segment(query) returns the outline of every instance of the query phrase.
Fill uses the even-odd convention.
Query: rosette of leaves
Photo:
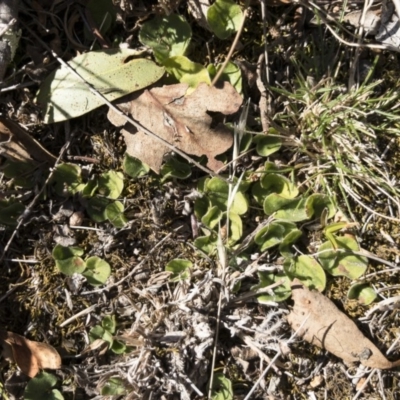
[[[87,199],[86,208],[87,211],[92,220],[96,222],[102,222],[108,219],[116,228],[121,228],[128,222],[124,214],[124,207],[122,203],[116,199],[120,197],[124,186],[122,173],[111,170],[88,182],[82,192],[83,196]]]
[[[57,244],[52,251],[52,256],[55,261],[56,265],[60,272],[61,272],[68,276],[71,276],[76,273],[81,274],[87,279],[88,283],[94,286],[98,286],[104,284],[107,280],[111,273],[111,267],[106,261],[96,256],[90,257],[85,260],[81,257],[84,253],[83,249],[75,246],[67,247]]]
[[[122,203],[116,200],[121,194],[124,186],[123,177],[123,173],[111,170],[104,173],[85,184],[83,181],[81,168],[73,164],[65,163],[57,166],[52,176],[51,182],[57,194],[61,196],[71,196],[79,192],[82,193],[86,209],[91,219],[96,222],[102,222],[108,219],[116,228],[122,228],[128,222],[124,214],[124,207]],[[133,170],[132,163],[128,162],[128,166]],[[139,170],[137,174],[142,173]],[[145,166],[141,167],[145,170]]]
[[[120,341],[115,339],[114,337],[116,330],[116,320],[114,315],[104,317],[100,325],[97,325],[92,328],[89,333],[89,339],[92,344],[96,341],[100,344],[105,342],[108,350],[109,348],[113,353],[118,354],[123,354],[126,350],[126,345]]]
[[[171,15],[158,16],[152,20],[148,21],[143,24],[139,33],[139,40],[146,46],[151,48],[157,61],[164,66],[168,73],[181,83],[187,83],[189,86],[188,94],[192,91],[202,82],[211,84],[211,80],[216,74],[219,67],[212,64],[206,67],[201,64],[191,61],[187,56],[189,50],[192,34],[191,27],[184,17],[176,14],[169,14]],[[228,37],[239,28],[243,16],[240,7],[231,1],[219,1],[209,8],[210,20],[210,26],[214,33],[219,37],[224,38]],[[234,63],[230,63],[223,72],[221,80],[230,82],[240,94],[242,89],[242,79],[240,69]]]
[[[217,237],[216,233],[220,226],[228,228],[228,233],[227,241],[228,245],[232,246],[241,238],[243,231],[243,226],[241,216],[245,214],[248,210],[249,204],[248,199],[245,193],[250,185],[243,181],[239,184],[229,184],[222,179],[217,177],[210,178],[206,177],[199,182],[198,191],[204,195],[195,202],[194,210],[196,217],[201,221],[205,228],[203,230],[205,235],[196,239],[195,243],[197,247],[209,254],[215,250],[217,241]]]

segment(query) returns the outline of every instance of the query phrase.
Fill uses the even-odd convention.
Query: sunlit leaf
[[[212,400],[233,400],[233,394],[232,383],[226,376],[221,373],[218,373],[214,375],[213,382]]]
[[[216,0],[214,4],[208,9],[207,14],[207,20],[211,29],[219,39],[225,39],[238,30],[241,24],[244,17],[240,7],[232,0]]]
[[[115,201],[109,204],[108,204],[105,210],[105,214],[107,218],[115,227],[119,228],[123,228],[126,224],[128,221],[126,217],[124,215],[124,207],[122,203],[118,201]]]
[[[257,153],[261,156],[267,157],[276,152],[279,150],[282,144],[282,140],[278,137],[271,136],[265,135],[257,135],[253,138],[253,142],[256,143],[256,149]]]
[[[102,388],[100,393],[104,396],[119,396],[127,394],[127,392],[126,385],[122,379],[118,378],[110,378]]]
[[[110,101],[117,99],[125,95],[149,86],[161,78],[164,73],[164,69],[148,59],[134,59],[137,51],[129,49],[109,49],[107,50],[93,51],[79,55],[69,61],[69,65],[83,78]],[[50,123],[59,122],[80,116],[104,104],[103,100],[93,94],[83,82],[65,66],[61,66],[49,75],[41,85],[37,97],[37,102],[43,107],[44,123]]]
[[[183,56],[174,56],[164,61],[164,65],[167,71],[173,75],[179,82],[188,84],[190,88],[194,89],[202,82],[206,83],[210,85],[211,81],[207,68],[200,64],[190,61],[187,57]],[[191,90],[186,93],[190,95]]]
[[[168,263],[165,268],[166,271],[172,272],[171,279],[171,281],[176,282],[190,278],[189,277],[189,271],[188,271],[193,265],[191,261],[182,259],[175,259],[168,262]]]
[[[290,279],[283,273],[271,273],[260,271],[258,274],[260,282],[256,285],[251,288],[253,291],[267,287],[277,282],[282,281],[283,283],[271,290],[271,294],[267,293],[262,294],[257,296],[258,302],[262,304],[273,302],[280,302],[285,300],[290,297],[291,293]]]
[[[326,276],[324,271],[320,264],[312,257],[307,255],[300,255],[292,258],[286,259],[284,263],[284,268],[285,272],[290,279],[298,278],[304,285],[311,289],[315,289],[322,292],[325,288],[326,284]]]
[[[350,299],[357,299],[360,304],[363,305],[368,305],[375,301],[377,297],[377,295],[374,289],[367,283],[355,283],[349,290],[347,296]]]
[[[104,260],[96,256],[92,256],[86,260],[86,269],[83,274],[91,285],[98,286],[104,284],[107,280],[111,273],[111,268],[109,264]]]
[[[362,255],[351,254],[352,252],[360,250],[357,240],[350,236],[341,236],[333,235],[339,247],[338,250],[334,249],[332,243],[329,241],[325,242],[319,247],[318,252],[320,253],[318,256],[320,262],[323,268],[333,276],[345,276],[351,279],[356,279],[364,274],[368,266],[368,259]]]

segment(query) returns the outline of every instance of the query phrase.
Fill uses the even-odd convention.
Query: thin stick
[[[214,86],[221,76],[226,67],[230,60],[236,47],[244,27],[245,21],[247,17],[247,5],[246,3],[245,9],[243,13],[243,19],[241,24],[235,36],[234,41],[233,41],[227,56],[224,62],[218,71],[211,84],[211,86]]]
[[[93,311],[96,307],[101,306],[98,304],[96,304],[91,306],[79,312],[65,321],[59,325],[60,328],[64,327],[75,320],[82,316],[86,315]]]
[[[0,31],[0,39],[4,34],[4,33],[16,23],[16,19],[14,18],[12,18],[8,23],[7,25],[3,27]]]
[[[218,309],[217,311],[215,336],[214,340],[213,353],[211,365],[210,381],[208,395],[208,399],[211,400],[212,396],[213,382],[217,351],[217,344],[218,340],[221,321],[222,299],[222,294],[224,290],[224,287],[221,287],[219,294]],[[222,285],[225,285],[225,273],[227,266],[227,261],[226,250],[224,247],[221,235],[221,229],[219,229],[218,236],[218,241],[217,245],[220,262],[222,269],[222,278],[221,276]],[[229,210],[228,213],[229,216]]]
[[[23,213],[19,218],[18,223],[16,227],[10,237],[0,257],[0,263],[2,262],[6,254],[21,226],[26,219],[30,214],[33,208],[38,200],[41,196],[50,181],[51,180],[56,169],[55,167],[58,165],[64,153],[70,145],[70,142],[67,142],[62,148],[53,168],[50,173],[43,185],[29,205],[27,207]]]

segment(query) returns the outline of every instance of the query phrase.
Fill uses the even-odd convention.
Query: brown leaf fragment
[[[336,356],[342,359],[346,364],[358,362],[368,367],[382,369],[389,369],[400,365],[400,360],[393,362],[389,361],[372,342],[363,335],[354,322],[337,308],[334,303],[318,291],[311,291],[307,288],[303,286],[299,280],[295,279],[292,283],[292,298],[294,302],[293,308],[288,316],[288,321],[294,331],[300,329],[298,333],[303,339],[312,344],[325,349]]]
[[[56,157],[54,156],[43,147],[33,138],[30,135],[24,128],[17,123],[4,117],[0,117],[0,154],[8,158],[19,161],[30,161],[45,162],[52,166],[56,163]]]
[[[215,159],[215,156],[226,151],[233,143],[232,135],[229,129],[221,123],[214,120],[210,113],[220,113],[224,115],[234,114],[239,108],[242,102],[242,98],[230,84],[226,82],[220,87],[212,87],[206,84],[200,84],[194,92],[186,96],[188,85],[180,84],[158,87],[133,94],[121,100],[116,102],[121,109],[129,114],[142,125],[175,147],[188,154],[198,156],[206,155],[208,159],[208,167],[215,172],[222,167],[223,163]],[[165,154],[171,151],[170,148],[144,133],[129,125],[122,130],[127,147],[128,154],[139,159],[148,165],[158,174]],[[108,116],[109,120],[116,126],[120,126],[126,122],[116,113],[110,109]]]
[[[1,330],[0,333],[0,339],[3,350],[4,357],[10,359],[15,362],[24,374],[32,378],[42,369],[56,369],[61,368],[61,358],[57,351],[51,346],[47,344],[28,340],[24,337],[12,332]]]

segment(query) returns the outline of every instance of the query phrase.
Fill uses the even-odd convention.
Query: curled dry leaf
[[[4,117],[0,117],[0,154],[11,159],[21,161],[30,161],[45,162],[50,165],[54,165],[56,161],[56,157],[54,156],[44,148],[33,138],[30,135],[24,128],[17,123]]]
[[[0,338],[3,349],[3,354],[5,358],[7,358],[16,363],[24,374],[32,378],[42,369],[56,369],[61,368],[61,358],[57,351],[51,346],[47,344],[28,340],[24,337],[12,332],[1,330],[0,333]]]
[[[230,84],[226,82],[220,87],[213,87],[206,84],[201,84],[190,95],[186,95],[188,84],[181,84],[159,87],[126,97],[117,102],[118,106],[145,127],[187,154],[198,156],[206,155],[208,159],[208,167],[215,172],[222,167],[223,163],[215,159],[215,156],[224,152],[232,145],[233,140],[230,130],[221,123],[216,123],[210,114],[218,112],[227,115],[235,113],[239,108],[242,102],[242,98]],[[141,160],[158,173],[165,153],[170,152],[170,148],[131,126],[127,126],[122,131],[125,139],[128,154]],[[114,125],[119,126],[125,124],[125,120],[114,111],[110,110],[107,117]]]
[[[354,322],[337,308],[334,303],[318,291],[311,291],[307,288],[303,286],[299,280],[295,279],[292,283],[292,297],[294,301],[294,305],[288,317],[288,321],[294,331],[300,328],[298,333],[303,339],[312,344],[325,349],[336,356],[342,359],[346,364],[357,362],[361,362],[364,366],[381,369],[389,369],[400,365],[400,360],[393,362],[389,361],[372,342],[361,333]]]

